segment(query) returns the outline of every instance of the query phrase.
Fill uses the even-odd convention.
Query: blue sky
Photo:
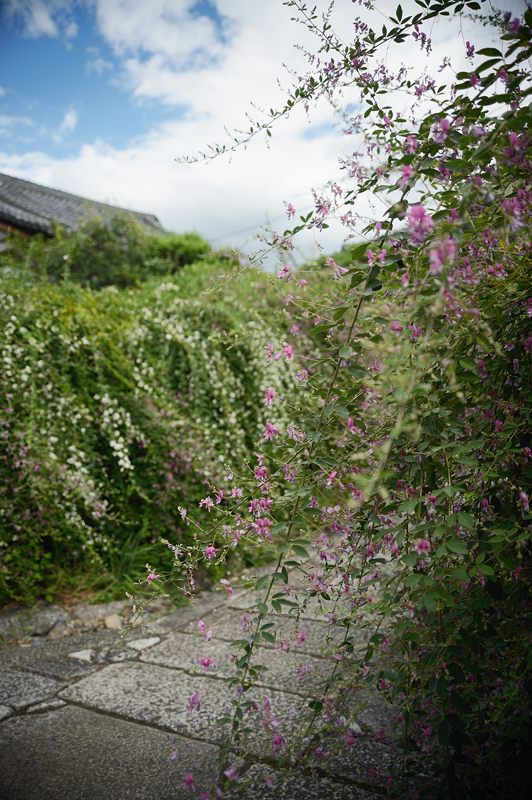
[[[288,87],[292,80],[282,65],[300,74],[307,66],[295,43],[313,50],[317,44],[302,26],[289,21],[294,12],[279,0],[0,0],[0,171],[97,200],[156,214],[167,229],[178,231],[195,230],[220,245],[236,246],[247,252],[254,247],[260,226],[269,224],[282,231],[286,225],[285,203],[292,202],[300,214],[312,208],[312,192],[332,181],[349,182],[339,169],[338,158],[357,148],[353,137],[340,136],[328,103],[322,102],[307,115],[301,108],[277,126],[271,140],[259,139],[232,155],[205,164],[189,165],[176,162],[176,156],[190,154],[227,140],[227,130],[249,128],[248,114],[257,117],[252,101],[260,108],[280,107],[285,98],[277,82]],[[426,68],[434,70],[450,54],[457,70],[465,67],[465,38],[485,46],[491,43],[481,29],[448,21],[432,34],[433,51],[427,60],[412,41],[406,43],[399,56],[417,75]],[[337,0],[332,23],[347,38],[356,14],[380,26],[392,2],[377,0],[374,14],[350,0]],[[325,234],[306,233],[300,246],[304,257],[341,245],[343,232],[333,226]],[[364,216],[374,216],[366,195],[359,211],[361,229],[365,224]],[[501,0],[501,4],[517,13],[526,7],[522,0]],[[329,0],[315,0],[319,12],[328,8]],[[352,112],[358,97],[344,97]],[[402,0],[405,14],[413,4],[413,0]]]
[[[42,149],[59,157],[71,154],[85,142],[100,139],[115,147],[123,147],[136,137],[144,135],[155,126],[180,114],[179,103],[162,103],[148,98],[133,100],[120,69],[121,61],[98,29],[93,6],[81,4],[70,4],[69,12],[57,35],[28,35],[26,21],[22,13],[4,11],[0,28],[0,79],[3,92],[0,98],[0,132],[2,149],[9,153],[19,152],[22,146]],[[222,39],[226,37],[223,31],[223,21],[215,6],[206,0],[202,0],[191,7],[192,16],[206,16],[216,24]]]

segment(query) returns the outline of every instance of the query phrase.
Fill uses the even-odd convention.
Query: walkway
[[[230,709],[230,691],[222,678],[233,674],[231,640],[244,637],[241,626],[243,612],[255,600],[251,590],[243,590],[228,601],[222,592],[205,592],[189,606],[159,616],[147,614],[142,629],[133,631],[124,642],[116,644],[120,605],[92,606],[81,604],[69,613],[52,606],[24,620],[0,617],[0,634],[15,636],[23,641],[0,649],[0,794],[11,800],[179,800],[196,796],[184,777],[190,772],[198,792],[209,786],[217,767],[218,746],[228,730],[215,721]],[[244,763],[235,752],[234,763],[240,777],[226,797],[334,800],[376,800],[386,795],[395,750],[382,739],[382,729],[389,729],[391,713],[378,698],[368,697],[353,719],[356,742],[344,756],[330,754],[316,760],[316,769],[285,772],[273,769],[272,740],[278,730],[287,742],[298,733],[316,681],[330,669],[330,661],[322,656],[322,646],[332,627],[310,615],[304,622],[306,639],[287,655],[272,647],[261,650],[261,661],[268,667],[252,695],[261,709],[270,705],[274,725],[267,729],[263,719],[249,720],[256,733],[249,746],[253,756]],[[195,690],[200,692],[201,707],[187,712],[187,703]],[[200,618],[213,633],[210,642],[197,631]],[[283,636],[295,635],[294,622],[287,617]],[[207,670],[198,663],[205,657],[215,661]]]

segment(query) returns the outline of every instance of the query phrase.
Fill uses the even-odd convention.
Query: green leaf
[[[460,524],[467,528],[472,529],[476,528],[476,522],[474,518],[470,514],[463,512],[457,512],[457,518]]]
[[[266,604],[262,602],[258,602],[257,604],[257,608],[260,614],[264,616],[268,614],[268,608]]]
[[[482,55],[491,57],[495,57],[499,56],[502,57],[502,53],[498,49],[490,47],[486,47],[488,48],[484,48],[477,51],[477,55]]]
[[[305,548],[301,546],[296,544],[292,544],[292,549],[296,555],[300,557],[305,559],[309,559],[310,557],[309,553],[308,552]]]
[[[445,546],[452,552],[456,554],[466,555],[469,552],[468,549],[464,543],[456,539],[445,541]]]

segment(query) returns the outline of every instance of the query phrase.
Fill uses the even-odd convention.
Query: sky
[[[340,135],[326,102],[318,105],[308,118],[302,109],[278,125],[270,141],[258,139],[231,155],[201,164],[181,164],[175,159],[228,140],[225,131],[250,127],[246,114],[258,116],[251,103],[261,108],[280,107],[285,97],[281,88],[291,84],[289,71],[302,72],[305,62],[295,43],[313,48],[314,42],[302,26],[290,21],[293,11],[277,0],[0,0],[0,171],[97,200],[157,215],[164,227],[175,232],[196,231],[217,246],[232,246],[250,253],[256,246],[258,230],[265,224],[282,231],[286,226],[285,204],[290,201],[301,214],[312,208],[312,191],[339,177],[338,156],[348,152],[350,142]],[[436,33],[429,61],[434,67],[450,54],[459,70],[465,66],[465,39],[487,35],[455,20]],[[343,33],[350,31],[356,14],[381,23],[383,12],[394,11],[390,0],[377,0],[375,12],[369,12],[351,0],[336,0],[333,21]],[[314,257],[320,246],[329,251],[342,243],[342,232],[334,226],[329,232],[305,234],[296,250],[300,257]],[[408,42],[400,53],[404,63],[422,69],[426,63],[414,42]],[[521,14],[527,4],[519,0],[501,0],[501,7]],[[327,9],[328,2],[317,0],[318,11]]]

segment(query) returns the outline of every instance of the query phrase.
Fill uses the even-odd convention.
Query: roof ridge
[[[158,221],[156,215],[145,212],[111,204],[103,201],[95,200],[63,190],[30,181],[26,179],[0,172],[0,187],[3,178],[7,178],[10,181],[25,185],[29,188],[33,187],[55,195],[59,197],[72,198],[85,203],[90,203],[108,208],[115,211],[120,211],[137,215],[143,216],[154,219]]]

